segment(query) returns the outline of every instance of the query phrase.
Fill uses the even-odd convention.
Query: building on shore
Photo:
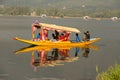
[[[32,16],[36,16],[36,12],[35,11],[31,12],[30,16],[31,15]]]
[[[90,19],[90,17],[88,16],[83,16],[83,19],[86,20]]]
[[[118,17],[112,17],[111,20],[113,21],[117,21],[118,19]]]
[[[41,17],[42,18],[46,18],[48,16],[45,14],[41,14],[40,18]]]

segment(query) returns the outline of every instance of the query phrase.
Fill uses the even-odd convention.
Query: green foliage
[[[120,10],[118,9],[113,9],[113,10],[106,8],[100,8],[96,9],[86,8],[82,9],[84,8],[79,8],[81,9],[77,8],[73,9],[74,8],[68,9],[63,9],[52,7],[44,8],[40,8],[36,7],[38,8],[33,7],[33,8],[31,7],[18,6],[14,7],[8,7],[0,8],[0,14],[7,15],[30,15],[33,11],[36,12],[36,16],[40,16],[42,14],[46,14],[48,16],[57,16],[62,17],[66,16],[73,17],[79,17],[88,16],[96,18],[107,18],[116,17],[120,17]]]
[[[96,70],[97,74],[99,70],[98,67],[99,66],[96,66]]]
[[[2,14],[9,15],[30,15],[30,9],[27,7],[22,7],[19,6],[15,7],[5,7]]]
[[[57,7],[61,8],[65,6],[69,8],[72,7],[76,8],[77,7],[82,7],[82,5],[86,5],[84,6],[88,7],[86,6],[90,7],[88,6],[98,7],[96,6],[103,7],[113,7],[117,8],[118,7],[119,9],[120,5],[120,0],[0,0],[0,3],[4,4],[2,5],[11,6],[25,6],[32,7],[30,6],[35,7],[44,7],[53,6],[57,8],[59,8]]]
[[[120,65],[117,65],[117,63],[114,67],[110,66],[112,67],[109,67],[107,71],[103,72],[102,73],[97,75],[96,80],[120,80]]]
[[[106,0],[0,0],[0,5],[1,5],[0,7],[2,7],[3,4],[4,10],[3,8],[0,8],[0,14],[7,15],[30,15],[30,13],[35,12],[36,12],[36,15],[46,14],[48,16],[59,16],[63,17],[66,16],[75,17],[79,17],[88,16],[96,18],[96,17],[99,18],[107,18],[116,17],[120,17],[120,7],[119,3],[120,5],[120,0],[108,0],[110,1]]]

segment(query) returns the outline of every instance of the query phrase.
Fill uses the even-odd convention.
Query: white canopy
[[[43,28],[41,27],[45,28],[43,27],[53,30],[58,30],[70,32],[80,33],[80,31],[78,29],[69,27],[61,26],[56,25],[52,24],[41,23],[37,24],[32,24],[38,27],[39,27]]]

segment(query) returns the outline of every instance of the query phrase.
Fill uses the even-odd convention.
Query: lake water
[[[9,16],[5,17],[1,16],[0,19],[0,53],[1,51],[0,58],[0,80],[95,80],[95,79],[97,75],[96,71],[96,67],[97,65],[99,69],[99,73],[106,70],[109,66],[113,66],[116,64],[120,64],[120,36],[119,38],[120,32],[120,21],[102,20],[84,20],[77,18],[66,18],[58,19],[44,18],[40,19],[39,17],[11,17]],[[37,19],[41,22],[55,24],[60,25],[73,27],[78,28],[81,32],[80,36],[82,37],[83,36],[83,32],[89,30],[92,38],[97,37],[101,38],[101,40],[93,44],[95,48],[96,46],[97,50],[93,48],[88,49],[86,49],[90,51],[86,51],[88,53],[85,53],[85,48],[80,48],[78,53],[76,53],[76,48],[68,49],[68,51],[66,55],[62,55],[59,49],[57,49],[60,52],[56,55],[59,55],[59,59],[62,59],[57,62],[54,62],[56,60],[52,60],[54,64],[56,63],[56,65],[41,66],[37,66],[39,63],[39,58],[36,53],[35,55],[34,53],[34,58],[38,59],[38,60],[35,65],[31,65],[32,55],[33,57],[32,53],[35,51],[24,52],[20,54],[15,54],[14,52],[22,48],[29,46],[28,44],[23,43],[13,40],[14,37],[19,37],[25,39],[31,39],[31,24],[32,22]],[[53,54],[55,56],[56,49],[51,49],[53,50],[47,51],[42,51],[46,53],[49,57]],[[73,39],[75,38],[74,34],[71,34],[70,38]],[[63,59],[65,56],[69,56],[69,58]],[[57,64],[59,62],[58,66]]]

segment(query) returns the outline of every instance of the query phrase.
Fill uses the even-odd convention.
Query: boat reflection
[[[76,57],[70,57],[68,51],[70,50],[68,49],[59,49],[56,48],[52,49],[52,50],[50,54],[48,54],[48,52],[44,50],[40,51],[34,51],[32,52],[32,56],[31,63],[33,66],[33,67],[37,66],[35,67],[39,66],[46,67],[51,66],[51,67],[59,65],[65,65],[61,62],[71,62],[76,60],[77,58],[78,57],[74,58]],[[36,53],[38,57],[35,59],[35,57]]]
[[[61,47],[59,46],[55,48],[51,46],[47,47],[49,46],[31,46],[24,48],[23,48],[19,50],[15,51],[15,54],[25,53],[30,51],[32,52],[31,61],[32,68],[33,66],[35,70],[37,67],[52,67],[57,66],[64,65],[65,62],[73,62],[77,60],[78,60],[79,56],[78,58],[78,55],[80,51],[80,49],[84,50],[83,56],[86,57],[88,57],[88,55],[90,51],[90,49],[97,50],[99,49],[97,46],[89,45],[85,46],[79,47],[72,47],[67,46],[65,47]],[[74,48],[75,52],[73,55],[73,52],[71,57],[70,53],[71,51],[69,50],[73,49]]]

